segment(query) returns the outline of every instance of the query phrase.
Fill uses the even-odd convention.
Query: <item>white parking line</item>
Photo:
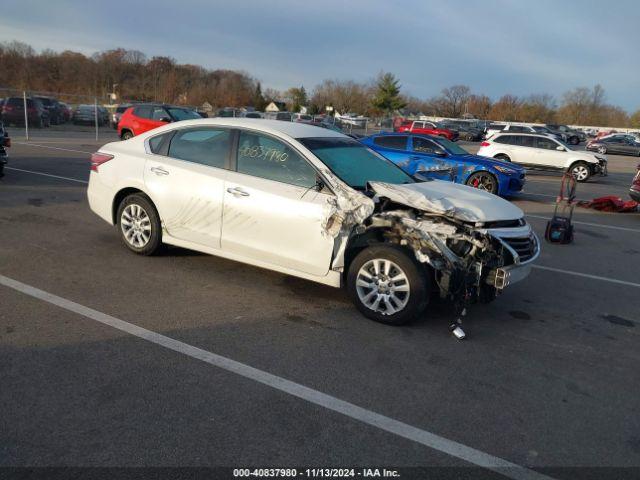
[[[143,328],[74,302],[0,275],[0,284],[25,294],[150,342],[260,383],[272,388],[349,417],[353,419],[431,448],[465,461],[517,480],[550,480],[550,477],[419,428],[380,414],[289,380],[258,369]]]
[[[587,278],[628,286],[640,288],[640,283],[636,283],[595,275],[572,271],[538,265],[532,265],[532,268],[542,270],[548,271]]]
[[[67,177],[50,174],[45,173],[21,169],[13,167],[5,167],[6,170],[11,170],[38,175],[59,179],[76,182],[84,184],[88,184],[88,181]]]
[[[36,144],[29,142],[24,142],[12,141],[12,144],[17,144],[21,145],[37,147],[42,148],[57,150],[70,152],[86,154],[90,155],[95,152],[93,152],[76,150],[57,147],[53,147],[48,145],[44,145]]]
[[[595,227],[604,228],[622,231],[632,232],[636,233],[640,233],[640,229],[636,229],[627,227],[620,227],[602,224],[586,222],[572,220],[572,223],[575,224]],[[535,215],[526,214],[524,216],[538,219],[549,220],[550,217],[539,216]]]

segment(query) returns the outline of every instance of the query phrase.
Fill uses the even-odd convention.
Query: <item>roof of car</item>
[[[218,117],[216,118],[206,118],[190,120],[186,120],[179,122],[180,126],[222,126],[242,128],[254,128],[268,133],[279,134],[283,134],[293,138],[330,137],[345,137],[342,133],[316,126],[298,122],[293,122],[252,118],[225,117]]]

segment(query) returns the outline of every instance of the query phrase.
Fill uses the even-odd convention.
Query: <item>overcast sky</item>
[[[148,55],[169,55],[181,63],[199,64],[209,68],[244,69],[268,87],[282,89],[303,84],[310,91],[321,79],[332,78],[365,81],[375,77],[380,70],[391,71],[401,80],[403,92],[425,98],[438,94],[442,88],[455,84],[468,84],[475,93],[484,93],[495,99],[505,93],[520,95],[549,92],[559,99],[568,88],[601,84],[607,92],[607,100],[632,112],[640,107],[640,25],[640,3],[636,0],[609,1],[571,0],[554,1],[458,0],[421,1],[312,0],[140,1],[3,0],[0,15],[0,41],[20,40],[37,48],[70,49],[87,53],[119,47],[139,50]]]

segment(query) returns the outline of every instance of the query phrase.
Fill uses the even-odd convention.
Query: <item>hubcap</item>
[[[494,183],[493,178],[488,175],[482,174],[481,175],[475,176],[471,182],[471,186],[478,189],[487,191],[492,192],[494,189]]]
[[[606,148],[604,147],[599,147],[598,150],[598,152],[602,154],[606,153]]]
[[[578,180],[584,180],[588,177],[589,173],[588,169],[586,167],[581,165],[582,166],[578,166],[573,169],[573,173],[574,177]]]
[[[150,219],[146,211],[140,205],[134,204],[129,204],[123,210],[120,221],[122,232],[126,241],[132,246],[136,248],[142,248],[149,242],[152,232]]]
[[[359,299],[369,309],[384,315],[391,315],[404,309],[408,303],[410,292],[410,285],[406,274],[397,264],[385,259],[374,259],[367,262],[360,268],[356,280],[356,288]]]

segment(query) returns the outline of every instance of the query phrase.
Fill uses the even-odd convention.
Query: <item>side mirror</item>
[[[559,145],[556,148],[557,151],[565,151],[565,148]]]
[[[448,155],[446,151],[442,150],[435,150],[434,153],[436,156],[441,157],[446,157]]]
[[[171,123],[172,121],[169,117],[163,116],[165,117],[161,117],[159,121],[167,123]]]

